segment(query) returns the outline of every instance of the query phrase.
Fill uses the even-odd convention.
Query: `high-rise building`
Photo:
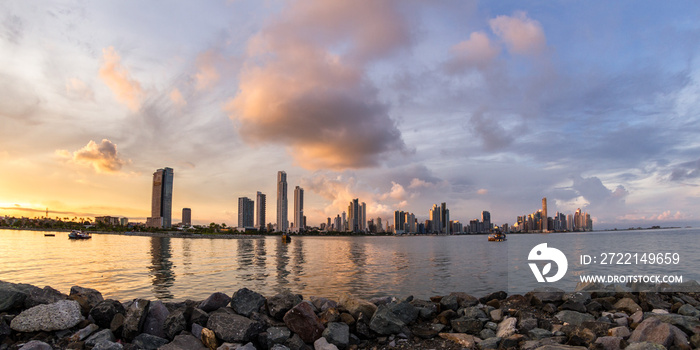
[[[189,208],[183,208],[182,211],[182,225],[185,226],[191,226],[191,209]]]
[[[256,195],[256,205],[255,203],[256,208],[255,213],[256,217],[254,227],[261,231],[264,231],[266,227],[266,195],[258,191]]]
[[[254,228],[254,201],[246,197],[239,197],[238,202],[238,228]]]
[[[173,188],[173,169],[167,167],[165,168],[156,170],[153,174],[152,201],[151,216],[147,220],[147,227],[170,228],[172,225],[172,210]]]
[[[484,228],[483,231],[490,232],[491,228],[491,219],[490,212],[488,211],[482,211],[482,220]]]
[[[305,229],[303,204],[304,202],[304,191],[302,187],[296,186],[294,192],[294,224],[298,231],[301,232]]]
[[[396,210],[394,214],[394,226],[393,224],[395,234],[402,234],[406,232],[405,230],[406,214],[405,212]]]
[[[359,204],[359,199],[355,198],[349,203],[348,210],[348,220],[349,230],[354,233],[360,232],[360,226],[361,212],[360,214],[361,207]]]
[[[543,198],[542,199],[542,231],[544,232],[548,232],[548,222],[547,203],[547,198],[545,197]]]
[[[446,206],[446,202],[442,202],[440,208],[441,209],[440,214],[440,222],[441,226],[440,228],[440,232],[445,233],[449,233],[450,229],[449,222],[449,211]]]
[[[366,208],[366,203],[362,202],[359,209],[360,209],[360,231],[364,232],[367,231],[367,227]]]
[[[279,170],[277,180],[277,230],[281,232],[287,232],[289,226],[288,221],[288,216],[287,183],[287,179],[286,172]]]
[[[441,207],[436,204],[435,203],[430,211],[430,218],[431,224],[430,233],[440,233],[442,230],[443,225],[441,219],[442,221]]]

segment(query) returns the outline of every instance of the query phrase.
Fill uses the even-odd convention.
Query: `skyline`
[[[0,31],[0,71],[0,178],[0,215],[40,217],[47,209],[62,216],[123,216],[139,222],[149,217],[153,170],[169,166],[177,171],[172,209],[191,208],[193,225],[221,221],[236,225],[238,197],[277,193],[271,174],[284,168],[290,184],[304,189],[306,223],[313,227],[347,209],[347,203],[358,197],[367,203],[367,218],[392,218],[394,210],[424,214],[433,203],[448,202],[452,217],[467,221],[488,210],[494,223],[509,223],[547,196],[549,212],[591,212],[595,228],[700,225],[700,143],[697,139],[700,104],[700,5],[694,3],[608,2],[567,3],[450,1],[427,3],[416,1],[337,2],[309,1],[234,1],[199,3],[86,3],[64,1],[39,4],[13,0],[0,4],[6,25]],[[267,206],[268,222],[276,210]]]

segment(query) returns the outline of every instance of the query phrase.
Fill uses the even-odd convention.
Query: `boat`
[[[45,233],[47,234],[44,234],[45,237],[55,237],[55,234]]]
[[[291,241],[291,236],[289,234],[285,233],[283,233],[281,237],[283,242],[286,243],[292,242]]]
[[[90,239],[91,237],[90,233],[85,233],[79,230],[73,230],[69,233],[68,238],[71,239]]]
[[[488,241],[498,241],[496,242],[506,241],[507,239],[505,234],[501,232],[497,232],[493,234],[488,236]]]

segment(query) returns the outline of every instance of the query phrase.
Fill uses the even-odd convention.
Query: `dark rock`
[[[502,338],[496,337],[493,337],[485,339],[480,343],[480,348],[485,350],[486,349],[498,349],[501,342]]]
[[[80,305],[76,302],[72,300],[63,300],[52,304],[44,305],[39,305],[23,311],[17,316],[13,318],[10,324],[11,329],[20,332],[51,331],[67,329],[75,326],[84,319],[81,313]]]
[[[660,319],[654,318],[648,318],[639,324],[639,326],[633,331],[628,340],[633,343],[648,341],[662,345],[669,349],[673,345],[679,346],[688,345],[688,340],[686,334],[676,327],[667,323],[662,322]]]
[[[174,339],[181,332],[187,329],[187,321],[184,312],[181,310],[175,310],[167,316],[163,324],[163,332],[167,339]]]
[[[614,308],[618,310],[623,311],[630,315],[638,311],[641,311],[642,309],[635,301],[630,298],[623,298],[613,305]]]
[[[98,325],[92,323],[87,326],[79,330],[72,335],[71,334],[70,340],[74,342],[82,341],[100,328]]]
[[[0,281],[0,312],[16,309],[22,308],[24,304],[25,298],[27,300],[28,294],[17,289],[12,283],[5,282]]]
[[[657,344],[650,342],[642,342],[638,343],[633,343],[629,345],[624,349],[626,350],[666,350],[666,349],[663,345]]]
[[[253,291],[246,288],[242,288],[235,292],[232,297],[230,302],[231,306],[235,312],[246,317],[250,317],[251,313],[255,312],[259,312],[260,308],[265,305],[266,300],[265,297],[258,293]]]
[[[435,337],[444,330],[446,326],[442,324],[438,323],[429,323],[427,324],[420,324],[413,327],[411,329],[412,334],[421,338],[426,339],[430,339]]]
[[[114,334],[116,336],[120,338],[122,337],[124,323],[125,319],[125,315],[120,313],[119,313],[114,316],[114,317],[111,322],[109,328]]]
[[[419,317],[425,320],[432,319],[438,312],[438,304],[428,301],[415,299],[410,302],[410,304],[417,308],[419,313]]]
[[[328,308],[319,315],[320,321],[324,325],[330,322],[336,322],[340,319],[340,315],[339,311],[335,308]]]
[[[486,304],[490,301],[495,300],[505,300],[508,296],[506,292],[504,291],[497,291],[499,292],[494,292],[489,294],[486,296],[479,299],[479,300],[482,304]]]
[[[201,338],[201,334],[204,327],[198,324],[192,324],[190,331],[192,335],[199,339]]]
[[[268,347],[275,344],[285,344],[291,335],[291,331],[286,327],[269,327],[266,332],[266,336]]]
[[[356,320],[359,318],[359,314],[362,313],[368,317],[372,317],[377,310],[377,306],[365,300],[353,297],[346,294],[341,297],[339,301],[339,305],[345,308]]]
[[[481,330],[478,335],[480,339],[486,339],[494,337],[496,337],[496,335],[495,331],[492,330],[487,328],[485,328]]]
[[[92,308],[93,308],[99,303],[104,300],[102,294],[98,291],[94,289],[77,286],[71,287],[69,297],[74,300],[78,301],[82,308],[85,315],[87,315]]]
[[[668,310],[672,305],[671,303],[664,300],[658,293],[653,293],[643,292],[639,294],[639,303],[645,306],[644,311],[650,311],[654,309],[661,309]]]
[[[688,336],[695,334],[700,333],[700,320],[694,317],[686,316],[675,314],[664,314],[644,313],[644,319],[653,318],[657,318],[663,322],[668,323],[677,327],[681,330],[685,332]]]
[[[506,349],[519,347],[519,344],[525,340],[525,336],[521,334],[514,334],[510,336],[501,340],[500,347]]]
[[[363,321],[361,317],[356,323],[355,326],[355,334],[361,339],[372,339],[376,337],[375,333],[371,330],[369,325],[364,321]]]
[[[596,301],[592,301],[585,305],[586,311],[581,311],[593,314],[600,314],[598,313],[604,310],[604,309],[602,305],[598,302]],[[578,310],[573,310],[576,311]]]
[[[542,311],[543,311],[549,314],[553,314],[557,312],[558,311],[557,306],[551,303],[547,303],[542,307]]]
[[[192,335],[177,335],[173,341],[159,348],[159,350],[207,350],[207,349],[200,340]]]
[[[600,344],[604,350],[620,350],[626,346],[626,342],[620,337],[605,336],[597,338],[594,344]]]
[[[91,309],[89,313],[97,325],[101,328],[109,328],[113,318],[117,313],[123,314],[127,313],[122,304],[118,301],[110,299],[108,299],[99,303]]]
[[[540,328],[534,328],[528,331],[528,335],[531,339],[535,339],[537,340],[547,338],[549,338],[553,336],[552,332],[548,330]]]
[[[456,312],[458,310],[459,306],[459,301],[457,296],[455,295],[444,296],[440,301],[440,305],[442,310],[451,310]]]
[[[305,343],[304,342],[297,334],[294,334],[291,338],[290,337],[286,343],[285,341],[285,345],[291,350],[313,350],[312,348]]]
[[[449,325],[451,320],[455,318],[457,318],[458,314],[454,311],[450,309],[449,309],[442,312],[437,316],[437,320],[441,323],[445,325]]]
[[[538,320],[535,318],[521,318],[519,322],[518,323],[518,327],[519,331],[523,334],[527,334],[530,330],[538,327]]]
[[[273,318],[266,314],[254,312],[250,314],[250,319],[251,319],[262,324],[264,328],[275,327],[282,327],[286,326],[284,322],[283,321],[279,321]]]
[[[582,313],[575,311],[567,310],[563,310],[565,311],[561,311],[555,315],[555,318],[562,322],[567,323],[573,325],[579,325],[587,321],[594,321],[595,317],[589,314]]]
[[[700,317],[700,310],[699,310],[691,305],[687,304],[683,304],[683,305],[679,307],[677,313],[681,315],[686,316],[696,317],[696,318]]]
[[[338,308],[338,303],[335,301],[323,297],[319,297],[311,296],[310,300],[316,309],[320,310],[321,312],[325,311],[330,308]]]
[[[3,339],[7,336],[11,335],[12,331],[10,327],[4,319],[0,318],[0,343],[1,343]]]
[[[418,317],[419,312],[418,309],[408,302],[403,301],[398,303],[392,303],[388,304],[388,307],[392,313],[398,317],[404,324],[409,324],[416,320]]]
[[[164,324],[169,314],[169,312],[165,306],[162,301],[158,300],[150,303],[146,317],[143,327],[143,332],[149,334],[154,335],[161,338],[168,338],[164,331]]]
[[[267,299],[267,304],[269,315],[278,320],[282,320],[286,313],[297,305],[302,302],[301,298],[297,295],[289,292],[283,292]]]
[[[168,344],[168,340],[157,336],[146,333],[142,333],[135,337],[132,343],[140,349],[149,350],[156,350],[162,346]]]
[[[48,344],[42,341],[37,340],[33,340],[29,342],[20,347],[19,350],[52,350],[53,348]]]
[[[532,301],[528,298],[524,296],[515,294],[517,295],[512,295],[507,298],[505,302],[505,304],[513,308],[521,309],[530,306]],[[537,305],[536,303],[532,305]]]
[[[342,350],[347,348],[349,344],[349,339],[350,333],[349,326],[344,323],[336,322],[330,322],[327,326],[322,335],[328,342],[335,345]]]
[[[458,292],[454,292],[449,295],[452,296],[456,296],[460,308],[464,308],[474,306],[478,304],[479,300],[473,296],[466,293]]]
[[[615,327],[608,330],[608,336],[619,337],[625,339],[626,339],[631,335],[630,331],[628,327]]]
[[[347,325],[351,327],[354,326],[356,321],[355,320],[353,316],[348,313],[341,313],[339,317],[340,321],[346,323]]]
[[[540,300],[544,303],[557,303],[561,302],[565,293],[563,290],[557,288],[551,287],[540,287],[542,288],[537,288],[533,290],[533,294]]]
[[[597,339],[597,335],[591,330],[587,328],[580,326],[573,326],[565,326],[561,329],[566,333],[568,339],[567,344],[577,346],[587,346],[593,343]]]
[[[254,339],[255,336],[262,331],[263,326],[259,323],[243,316],[232,313],[224,312],[215,312],[210,315],[207,324],[207,328],[213,331],[217,337],[225,342],[248,342]]]
[[[209,317],[208,313],[198,308],[193,308],[189,323],[192,324],[198,324],[202,326],[206,326]]]
[[[42,289],[38,288],[33,288],[29,289],[27,297],[24,302],[24,308],[30,308],[38,305],[45,304],[49,304],[68,299],[68,296],[49,286],[47,286]]]
[[[467,307],[469,308],[460,309],[460,312],[463,317],[475,319],[484,319],[488,318],[488,317],[484,311],[477,307]]]
[[[501,301],[494,299],[487,302],[486,305],[495,309],[500,309],[501,307]]]
[[[141,333],[148,311],[150,301],[143,299],[135,299],[126,310],[126,315],[123,323],[122,338],[129,342]]]
[[[695,334],[690,337],[690,341],[691,345],[695,348],[700,348],[700,333],[696,334]]]
[[[212,293],[208,298],[201,302],[198,308],[206,312],[210,312],[218,310],[219,308],[227,306],[232,300],[229,296],[225,294],[220,292]]]
[[[405,324],[401,319],[394,314],[388,306],[382,304],[377,310],[371,320],[369,325],[371,330],[378,334],[383,335],[395,334],[400,333]]]
[[[103,340],[99,342],[91,349],[94,350],[120,350],[124,349],[122,344],[107,340]]]
[[[582,327],[589,329],[595,333],[598,337],[607,335],[610,328],[611,328],[615,325],[613,324],[604,322],[592,321],[586,321],[581,324],[581,328]]]
[[[571,301],[573,300],[568,300],[562,304],[559,308],[561,310],[569,310],[576,311],[582,313],[587,313],[588,311],[587,307],[581,302]]]
[[[85,345],[89,347],[90,347],[94,346],[102,341],[107,341],[114,342],[116,339],[114,334],[108,329],[104,329],[92,335],[85,340]]]
[[[469,318],[465,317],[463,317],[456,319],[452,319],[451,324],[453,331],[460,333],[465,333],[473,335],[478,335],[481,331],[483,326],[483,322],[478,319]]]
[[[304,342],[311,343],[320,338],[324,330],[324,326],[314,312],[312,305],[309,303],[299,303],[295,306],[284,315],[283,319],[288,328],[293,332],[299,335]]]

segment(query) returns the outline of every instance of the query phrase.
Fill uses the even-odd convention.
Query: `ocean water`
[[[44,232],[0,230],[0,280],[52,287],[66,293],[75,285],[97,289],[106,297],[123,301],[138,298],[171,300],[202,299],[217,291],[231,294],[243,286],[267,296],[286,290],[308,296],[337,297],[346,292],[364,298],[383,296],[427,298],[456,291],[469,293],[478,297],[501,289],[512,293],[524,293],[537,287],[550,286],[573,290],[581,275],[596,273],[606,275],[682,275],[684,280],[700,280],[700,258],[696,255],[700,244],[700,230],[696,229],[509,235],[507,242],[488,242],[486,236],[330,237],[294,237],[290,243],[283,243],[279,237],[232,239],[191,239],[94,234],[92,240],[70,241],[65,232],[55,232],[56,237],[45,237]],[[561,250],[568,260],[567,273],[557,283],[538,283],[529,266],[528,255],[534,247],[542,243]],[[646,264],[581,264],[581,254],[601,259],[603,253],[635,254],[642,253],[678,253],[679,263]]]

